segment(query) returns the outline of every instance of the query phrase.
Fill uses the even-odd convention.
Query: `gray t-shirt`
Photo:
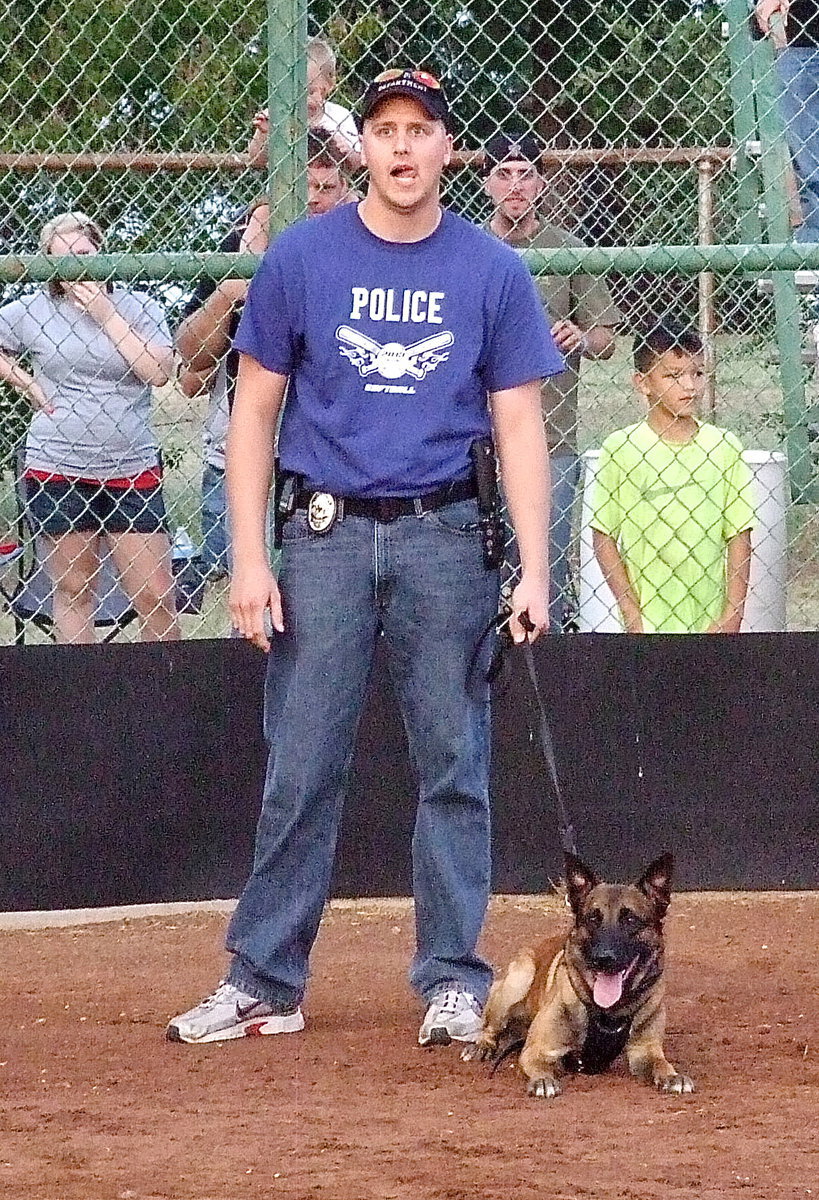
[[[96,321],[64,297],[53,297],[44,289],[0,307],[0,349],[25,359],[55,411],[35,413],[26,440],[25,468],[100,480],[134,476],[158,464],[158,446],[150,425],[151,386],[140,380]],[[136,332],[156,346],[171,348],[172,340],[161,306],[148,295],[115,287],[110,296],[117,310]]]
[[[616,327],[624,321],[623,315],[614,303],[603,278],[580,274],[569,276],[537,276],[535,283],[551,324],[564,320],[571,320],[584,332],[596,326]],[[549,448],[553,454],[577,454],[578,390],[580,378],[581,353],[565,354],[566,370],[543,380],[541,388],[542,404]],[[544,222],[531,238],[507,243],[515,248],[554,249],[585,247],[582,241],[561,227]],[[491,231],[491,223],[485,227]]]

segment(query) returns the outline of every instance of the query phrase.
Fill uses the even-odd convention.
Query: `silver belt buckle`
[[[328,532],[335,523],[338,513],[338,504],[333,494],[322,492],[313,492],[310,497],[307,510],[307,519],[308,527],[312,532],[322,534]]]

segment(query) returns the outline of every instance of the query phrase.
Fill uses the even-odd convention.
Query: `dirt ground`
[[[220,949],[224,917],[212,914],[2,934],[5,1027],[0,1040],[0,1196],[23,1200],[229,1200],[271,1195],[303,1200],[546,1200],[746,1197],[756,1200],[819,1196],[819,893],[792,895],[683,895],[676,898],[667,922],[670,945],[669,1058],[698,1083],[693,1097],[663,1096],[629,1078],[618,1064],[608,1076],[573,1079],[558,1101],[529,1100],[513,1065],[490,1077],[482,1066],[460,1063],[455,1047],[423,1051],[415,1043],[420,1010],[404,983],[414,930],[409,905],[383,902],[332,907],[317,944],[304,1034],[197,1047],[165,1043],[164,1021],[211,990],[223,961]],[[565,919],[554,900],[502,898],[492,903],[484,948],[495,964],[504,964],[513,946],[560,927]]]

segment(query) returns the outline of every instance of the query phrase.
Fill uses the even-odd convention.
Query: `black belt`
[[[432,511],[453,503],[477,498],[477,488],[473,478],[454,482],[427,494],[416,497],[399,497],[365,498],[332,496],[339,508],[339,514],[369,517],[381,522],[390,522],[400,517]],[[312,497],[317,494],[316,490],[300,489],[296,497],[296,508],[303,509],[309,508]]]

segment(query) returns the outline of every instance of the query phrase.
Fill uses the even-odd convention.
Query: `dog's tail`
[[[502,1064],[505,1061],[515,1053],[521,1051],[525,1043],[525,1037],[518,1037],[510,1040],[503,1047],[498,1047],[492,1057],[490,1075],[493,1075]]]

